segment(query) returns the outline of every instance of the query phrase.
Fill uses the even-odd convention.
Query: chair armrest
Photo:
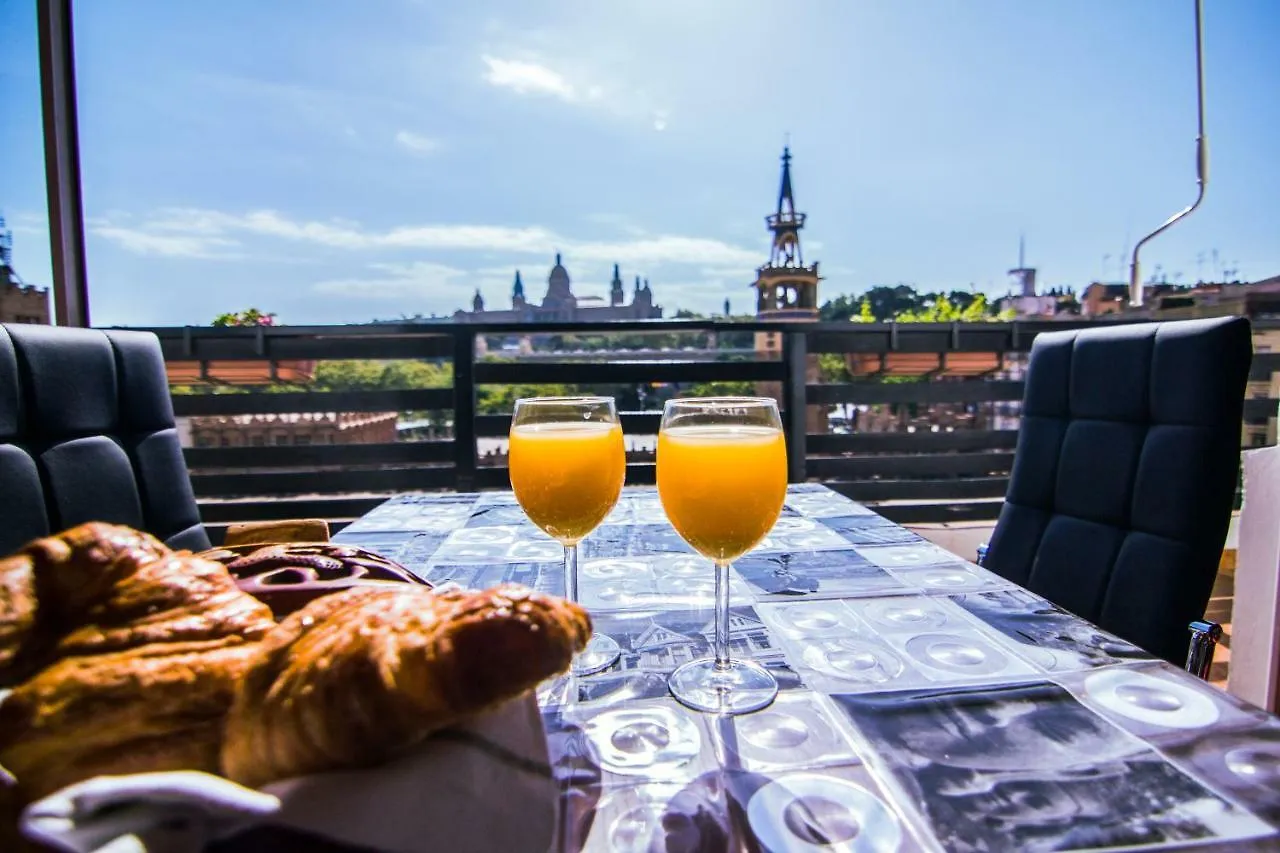
[[[977,546],[976,564],[983,567],[989,548],[989,543],[982,543]]]
[[[1205,621],[1195,621],[1190,624],[1189,629],[1192,635],[1186,666],[1188,672],[1203,680],[1208,680],[1216,647],[1222,635],[1221,624]]]
[[[234,524],[228,527],[225,536],[224,545],[229,546],[255,544],[267,544],[301,542],[315,543],[330,541],[330,534],[327,521],[320,519],[303,519],[299,520],[269,521]]]

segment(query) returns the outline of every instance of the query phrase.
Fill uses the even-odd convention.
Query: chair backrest
[[[119,523],[152,533],[173,547],[197,550],[209,547],[209,540],[202,526],[178,438],[162,355],[157,338],[150,333],[61,328],[31,325],[0,325],[0,557],[35,539],[91,520]]]
[[[1008,492],[984,563],[989,569],[1169,661],[1181,665],[1187,657],[1190,621],[1203,617],[1219,564],[1238,480],[1243,399],[1252,353],[1250,324],[1243,317],[1122,325],[1041,334],[1035,339],[1029,361],[1017,448]]]

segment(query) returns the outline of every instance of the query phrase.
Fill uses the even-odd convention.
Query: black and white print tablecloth
[[[540,692],[556,776],[563,790],[561,850],[798,853],[805,851],[1229,849],[1280,849],[1280,720],[1254,709],[819,485],[791,486],[782,516],[766,540],[735,565],[731,588],[732,654],[753,657],[775,672],[782,690],[773,706],[741,717],[693,713],[670,698],[665,678],[678,664],[709,654],[713,629],[713,568],[687,546],[667,523],[653,488],[627,488],[611,516],[582,545],[580,597],[600,631],[615,638],[623,649],[619,663],[595,676],[547,683]],[[334,537],[385,554],[431,582],[482,588],[510,580],[550,593],[563,594],[562,548],[530,524],[510,493],[402,495],[380,506]]]

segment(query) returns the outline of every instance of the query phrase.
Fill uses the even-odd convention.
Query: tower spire
[[[783,167],[777,209],[777,214],[781,217],[785,213],[794,214],[795,210],[790,164],[791,158],[789,151],[789,146],[785,146],[782,161]]]
[[[622,306],[625,302],[625,297],[624,286],[620,276],[619,264],[615,263],[613,269],[613,276],[611,282],[610,297],[611,305],[614,307]]]
[[[782,172],[776,212],[766,218],[769,230],[774,234],[770,266],[781,267],[804,267],[800,243],[799,231],[804,227],[805,213],[796,213],[791,172],[791,154],[787,145],[782,156]]]

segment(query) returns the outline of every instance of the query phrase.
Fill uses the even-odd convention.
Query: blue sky
[[[454,310],[479,286],[491,306],[507,304],[514,269],[540,299],[554,252],[561,250],[579,295],[606,295],[611,264],[649,278],[659,304],[711,312],[730,297],[736,310],[748,310],[753,269],[768,256],[763,219],[776,199],[780,148],[790,133],[798,206],[809,215],[805,256],[823,263],[822,299],[888,282],[1004,293],[1021,232],[1044,286],[1117,278],[1132,242],[1194,197],[1194,84],[1191,0],[912,0],[769,2],[765,0],[535,0],[459,3],[432,0],[171,2],[164,0],[81,1],[76,29],[92,313],[95,324],[197,324],[251,304],[293,323],[337,323]],[[1251,280],[1280,273],[1280,62],[1280,5],[1272,0],[1221,0],[1205,4],[1211,189],[1201,210],[1144,251],[1144,269],[1191,281],[1233,268]],[[0,2],[1,207],[15,233],[17,269],[30,283],[48,283],[33,2]]]

